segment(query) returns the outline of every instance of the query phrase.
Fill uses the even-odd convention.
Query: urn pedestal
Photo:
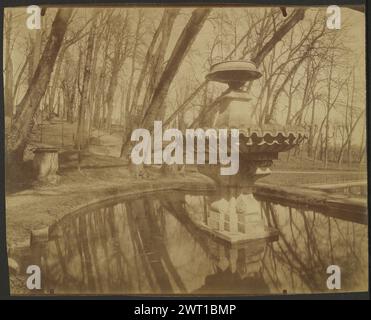
[[[193,223],[202,230],[216,238],[221,242],[237,249],[250,241],[257,240],[269,240],[273,241],[277,239],[277,230],[270,226],[262,214],[261,205],[255,198],[251,187],[232,187],[228,188],[218,188],[212,194],[198,195],[186,195],[184,208]]]
[[[265,145],[264,141],[259,141],[258,145],[255,145],[253,140],[255,136],[261,136],[259,128],[253,118],[254,111],[247,93],[240,90],[232,90],[220,100],[217,111],[213,120],[213,127],[220,129],[224,128],[235,129],[239,129],[240,133],[239,138],[239,169],[237,175],[220,175],[220,165],[211,165],[207,164],[199,167],[199,171],[215,180],[220,185],[224,185],[238,187],[248,186],[254,184],[256,180],[272,173],[269,168],[272,164],[272,160],[277,159],[278,153],[268,148],[260,148]]]
[[[40,147],[34,150],[33,167],[36,179],[38,184],[57,184],[59,181],[59,176],[56,174],[59,168],[58,153],[58,149],[51,147]]]

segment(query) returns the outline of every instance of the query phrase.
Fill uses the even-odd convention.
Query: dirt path
[[[127,172],[127,168],[115,168],[113,169],[105,169],[87,170],[82,173],[74,172],[61,177],[61,184],[57,186],[26,190],[12,194],[6,196],[6,212],[7,244],[9,248],[28,245],[31,230],[43,228],[52,224],[70,212],[80,207],[96,201],[100,201],[108,197],[119,196],[129,193],[138,192],[142,193],[157,190],[179,189],[186,188],[194,189],[201,188],[211,188],[216,186],[211,179],[196,173],[191,173],[186,176],[179,175],[165,176],[161,176],[156,172],[152,172],[150,177],[146,178],[137,178],[133,177]]]
[[[273,174],[278,173],[291,174],[324,174],[329,175],[333,174],[337,175],[342,174],[342,175],[347,174],[352,174],[352,175],[356,174],[360,174],[364,173],[362,171],[358,171],[334,170],[323,170],[309,171],[301,170],[303,171],[293,170],[275,170],[271,173]]]

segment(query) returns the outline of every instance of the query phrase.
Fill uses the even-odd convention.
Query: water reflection
[[[42,248],[35,248],[31,258],[42,266],[45,290],[53,289],[55,293],[166,294],[258,294],[281,293],[285,290],[289,293],[326,292],[326,267],[331,264],[338,264],[342,270],[342,290],[367,290],[367,226],[329,217],[313,211],[292,208],[257,200],[249,189],[229,189],[204,194],[175,192],[157,193],[106,205],[101,208],[86,210],[67,217],[52,228],[50,241]]]

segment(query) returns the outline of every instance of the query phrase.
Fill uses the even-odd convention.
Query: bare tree
[[[106,129],[109,133],[111,129],[113,106],[113,100],[115,93],[118,81],[118,76],[124,61],[127,57],[128,46],[128,42],[129,36],[126,29],[128,28],[128,11],[126,11],[124,21],[120,27],[122,28],[116,27],[114,52],[111,61],[111,74],[106,97],[107,108],[106,123]],[[121,19],[121,15],[115,18],[117,19]]]
[[[6,27],[4,35],[5,39],[5,78],[4,76],[5,84],[4,90],[5,116],[7,117],[11,117],[13,113],[13,63],[11,55],[11,46],[12,24],[12,13],[9,9],[5,14],[4,22]]]
[[[179,67],[202,27],[208,14],[212,11],[209,8],[205,9],[203,8],[194,10],[190,19],[179,37],[161,76],[158,81],[158,83],[154,91],[149,105],[143,114],[142,125],[149,128],[159,114],[164,114],[164,109],[166,106],[164,102],[171,83]],[[121,157],[125,156],[125,147],[130,140],[124,137],[124,142],[121,151]],[[169,24],[173,18],[167,21]],[[158,53],[162,54],[162,50]],[[154,37],[155,39],[156,33]]]
[[[66,31],[68,22],[73,10],[71,9],[59,9],[53,22],[50,34],[32,80],[32,84],[28,89],[25,95],[17,108],[16,114],[14,117],[9,135],[7,139],[7,155],[10,161],[14,161],[19,164],[23,159],[23,153],[28,140],[29,135],[31,131],[33,123],[32,118],[40,106],[40,102],[45,92],[50,79],[53,68],[59,51]]]
[[[87,145],[88,141],[88,116],[89,98],[89,94],[88,89],[90,85],[91,76],[92,58],[95,37],[94,36],[96,24],[97,12],[94,15],[94,23],[92,23],[87,42],[86,52],[86,56],[83,75],[81,93],[80,91],[81,97],[80,102],[78,110],[78,121],[77,125],[76,142],[75,140],[76,147],[79,151]]]

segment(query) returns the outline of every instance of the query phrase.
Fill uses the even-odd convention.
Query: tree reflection
[[[366,290],[367,278],[367,227],[362,225],[325,216],[316,212],[302,209],[285,208],[268,202],[263,202],[262,207],[271,226],[279,231],[279,242],[269,245],[269,253],[264,261],[265,271],[277,290],[286,290],[292,293],[301,292],[320,292],[327,291],[326,282],[327,277],[326,270],[329,265],[335,264],[340,266],[342,271],[342,290]]]
[[[194,293],[201,294],[257,294],[280,293],[284,290],[290,293],[326,291],[327,265],[336,264],[342,267],[342,283],[345,290],[365,289],[361,286],[367,283],[367,228],[363,225],[328,217],[313,211],[285,207],[268,202],[255,200],[250,190],[220,190],[213,193],[188,193],[176,192],[155,194],[106,205],[101,208],[84,210],[63,219],[52,228],[50,240],[43,248],[34,249],[32,260],[41,262],[44,276],[44,290],[54,289],[55,293],[168,294]],[[278,237],[272,237],[272,229]]]

